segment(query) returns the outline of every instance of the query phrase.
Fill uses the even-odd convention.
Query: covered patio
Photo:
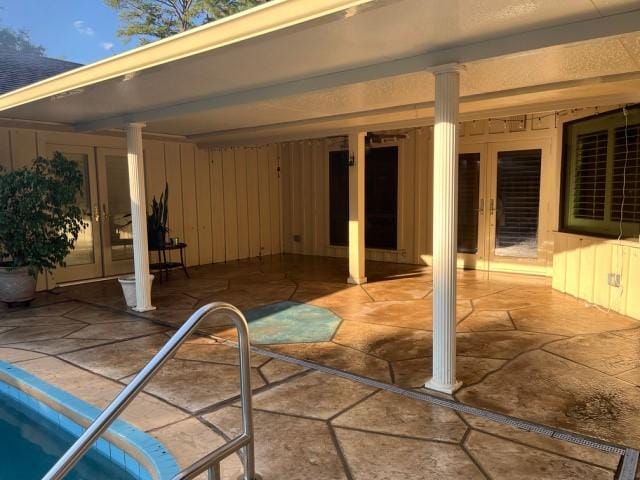
[[[87,164],[89,222],[93,229],[82,261],[40,278],[41,298],[24,316],[4,312],[1,340],[7,348],[56,356],[63,364],[122,383],[149,358],[149,331],[179,326],[199,305],[221,300],[240,307],[249,318],[257,355],[285,354],[279,369],[288,371],[300,358],[325,367],[322,385],[333,382],[330,370],[354,374],[355,382],[371,379],[496,412],[634,448],[640,448],[640,323],[640,299],[632,292],[640,277],[640,248],[636,237],[610,239],[564,231],[565,127],[570,121],[611,111],[627,117],[627,105],[640,101],[640,6],[637,1],[576,0],[572,2],[532,1],[515,8],[510,2],[444,2],[417,0],[281,0],[30,86],[0,97],[1,128],[8,130],[0,148],[10,152],[10,168],[18,168],[38,153],[59,150]],[[171,191],[169,231],[189,245],[185,255],[190,279],[172,271],[170,281],[151,283],[145,206],[168,185]],[[498,251],[500,155],[514,152],[535,168],[514,172],[512,198],[521,196],[517,179],[530,179],[529,232],[523,243]],[[371,149],[394,147],[395,175],[388,183],[393,221],[389,246],[369,245],[366,174]],[[333,431],[340,467],[332,478],[376,478],[370,470],[376,454],[359,452],[360,439],[343,440]],[[275,411],[302,418],[310,400],[303,387],[287,390],[286,375],[272,382],[263,370],[256,382],[282,388]],[[203,391],[198,389],[179,406],[224,432],[231,397],[190,405]],[[149,395],[174,400],[193,378],[185,366],[174,379],[148,386]],[[468,472],[446,472],[442,478],[514,478],[511,467],[495,472],[467,452],[472,464]],[[464,451],[475,427],[500,437],[502,427],[460,415],[466,432],[452,441]],[[605,473],[581,466],[563,472],[523,472],[524,478],[598,478]],[[115,276],[135,272],[137,306],[128,313]],[[222,318],[205,330],[217,343],[234,339]],[[459,213],[472,220],[471,247],[460,249]],[[567,458],[613,473],[611,461],[565,453]],[[154,321],[126,324],[121,340],[110,325],[113,315]],[[340,236],[333,233],[332,199],[341,194]],[[533,443],[510,430],[506,452]],[[332,159],[341,161],[340,181],[333,185]],[[354,436],[365,426],[376,413],[350,425]],[[476,167],[475,177],[460,168],[463,155]],[[397,435],[414,441],[422,433],[406,430]],[[407,412],[404,424],[429,418]],[[69,320],[87,323],[82,330],[66,326]],[[468,186],[471,202],[458,207]],[[399,478],[393,469],[378,478]],[[387,412],[390,407],[377,405],[372,412]],[[222,375],[216,385],[224,389],[227,377]],[[322,417],[330,424],[337,412]],[[540,446],[548,454],[557,447]]]
[[[457,360],[463,386],[454,396],[460,402],[636,448],[640,447],[640,424],[636,421],[640,413],[640,350],[638,344],[640,321],[602,310],[551,288],[549,280],[530,276],[470,271],[459,271],[457,303]],[[177,270],[169,281],[155,287],[153,300],[159,309],[140,315],[168,326],[178,326],[199,306],[212,301],[225,301],[239,306],[248,316],[255,346],[403,387],[420,389],[432,370],[432,276],[430,268],[368,261],[369,283],[357,286],[345,285],[343,278],[348,267],[347,260],[285,255],[192,269],[188,280]],[[127,310],[116,282],[112,281],[56,289],[55,294],[117,311]],[[315,340],[307,338],[316,318],[294,309],[302,305],[318,306],[338,316],[338,322],[328,336]],[[90,370],[104,363],[103,353],[111,348],[97,346],[68,355],[72,362]],[[58,342],[62,350],[83,348],[66,339],[28,342],[16,347],[54,352]],[[233,339],[232,331],[227,329],[223,318],[204,327],[213,336]],[[78,319],[94,310],[88,306],[74,312]],[[131,363],[130,349],[120,351],[122,361]],[[273,340],[273,329],[289,333]],[[283,309],[264,309],[264,306],[283,305]],[[281,313],[293,308],[288,318]]]
[[[525,10],[511,9],[495,3],[471,2],[468,9],[482,13],[469,20],[465,13],[433,2],[410,0],[312,2],[297,0],[270,4],[9,93],[0,99],[0,109],[9,126],[37,129],[32,147],[24,145],[25,134],[9,132],[12,168],[21,165],[23,152],[61,150],[86,162],[86,171],[96,189],[86,195],[95,234],[88,241],[88,260],[41,280],[45,288],[69,280],[115,275],[135,270],[137,312],[152,311],[145,203],[163,187],[163,180],[179,193],[168,229],[198,246],[188,251],[187,264],[205,264],[284,252],[348,257],[347,283],[366,284],[365,257],[431,265],[433,280],[432,301],[418,307],[433,311],[433,369],[426,385],[433,390],[453,394],[461,385],[456,366],[456,322],[463,318],[469,299],[456,296],[456,268],[469,262],[484,269],[567,275],[554,256],[561,243],[555,233],[561,224],[562,121],[581,116],[576,110],[592,111],[638,100],[638,12],[636,2],[604,3],[580,1],[571,6],[546,1]],[[367,248],[365,192],[367,152],[389,132],[408,130],[398,144],[398,164],[397,230],[384,250]],[[498,252],[497,229],[503,206],[496,194],[500,149],[493,153],[492,140],[507,142],[517,161],[524,154],[534,169],[514,177],[531,177],[534,194],[528,220],[534,224],[522,246]],[[458,204],[460,200],[459,153],[462,136],[484,142],[477,153],[479,169],[487,184],[462,213],[477,212],[486,226],[487,252],[478,246],[460,256]],[[347,153],[345,243],[338,246],[328,231],[327,157],[317,162],[312,139],[322,139],[322,158],[327,156],[335,139]],[[620,276],[625,304],[616,309],[637,314],[638,304],[627,288],[638,264],[635,240],[623,245],[631,271],[610,272]],[[594,273],[589,301],[605,277]],[[568,250],[582,250],[582,237],[577,245],[566,239]],[[130,207],[122,187],[125,177],[129,184]],[[161,304],[175,308],[170,299],[156,296]],[[430,351],[430,339],[424,338],[421,352]],[[614,295],[607,284],[606,309]],[[394,42],[380,41],[380,31]],[[185,80],[184,88],[171,88]]]

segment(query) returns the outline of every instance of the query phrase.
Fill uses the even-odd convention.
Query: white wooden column
[[[348,228],[349,238],[349,272],[348,283],[355,284],[361,284],[366,283],[365,268],[365,177],[365,144],[366,132],[355,132],[350,134],[348,138],[349,146],[349,224]]]
[[[426,388],[451,394],[462,385],[456,378],[456,274],[457,252],[457,205],[459,74],[458,65],[447,65],[435,70],[435,104],[433,190],[433,351],[432,378],[425,384]]]
[[[149,259],[147,234],[146,205],[142,129],[145,124],[137,123],[130,123],[127,128],[128,169],[129,173],[129,187],[131,203],[131,213],[136,285],[136,305],[133,309],[140,312],[156,309],[151,305],[151,276],[149,272]]]

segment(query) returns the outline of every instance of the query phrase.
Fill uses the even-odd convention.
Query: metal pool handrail
[[[252,397],[250,381],[250,355],[249,338],[247,322],[240,310],[229,304],[221,302],[213,302],[202,307],[192,314],[189,318],[159,351],[94,421],[47,473],[42,480],[61,480],[85,454],[94,443],[100,437],[162,367],[176,352],[185,341],[196,329],[202,320],[211,313],[226,312],[232,320],[238,332],[238,341],[240,356],[240,392],[242,411],[242,434],[204,457],[174,476],[174,480],[193,478],[203,472],[208,471],[210,480],[220,480],[220,461],[240,449],[244,449],[244,473],[240,480],[256,480],[260,478],[255,472],[253,419],[252,414]]]

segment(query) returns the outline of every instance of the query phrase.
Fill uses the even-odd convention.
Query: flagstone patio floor
[[[400,386],[419,389],[431,372],[431,275],[428,267],[369,262],[367,266],[368,285],[347,286],[345,260],[287,255],[190,269],[190,278],[173,271],[169,281],[153,286],[154,311],[141,315],[126,311],[117,282],[111,281],[79,285],[41,294],[29,310],[0,309],[0,360],[7,360],[98,407],[104,407],[194,310],[210,301],[226,301],[239,307],[250,316],[254,340],[263,348]],[[619,457],[467,415],[256,353],[252,355],[257,459],[257,468],[265,479],[421,479],[425,478],[554,479],[612,478]],[[599,309],[552,290],[548,279],[460,270],[458,296],[458,373],[465,386],[454,395],[460,402],[639,449],[640,445],[640,322]],[[239,429],[237,350],[224,342],[235,335],[223,319],[210,319],[204,329],[217,338],[193,337],[126,411],[123,418],[163,441],[183,467],[221,444]],[[235,456],[223,464],[223,478],[236,478],[242,467]],[[318,327],[305,328],[304,319],[308,315],[323,323]],[[279,320],[287,323],[287,335],[277,335]],[[320,340],[303,336],[317,330]],[[266,323],[261,325],[260,306],[266,313]],[[298,310],[299,303],[319,308]]]

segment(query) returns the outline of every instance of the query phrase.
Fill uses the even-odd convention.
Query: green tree
[[[126,39],[137,38],[140,44],[144,44],[180,33],[197,26],[216,20],[262,3],[266,3],[269,0],[104,0],[107,5],[118,11],[121,23],[117,34]]]
[[[28,33],[24,30],[17,30],[7,27],[0,27],[0,51],[7,53],[22,53],[33,54],[42,56],[45,52],[44,47],[33,43]]]

